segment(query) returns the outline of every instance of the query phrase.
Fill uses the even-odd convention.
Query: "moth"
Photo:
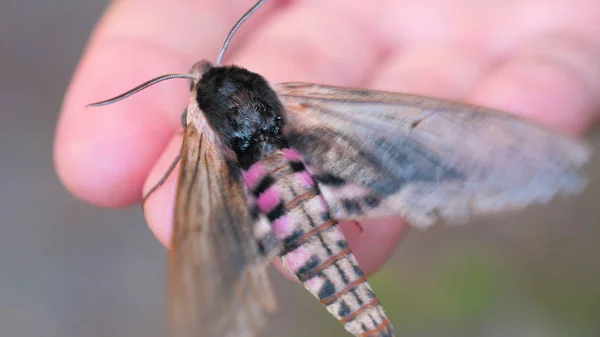
[[[394,337],[393,328],[379,300],[369,285],[338,224],[339,219],[369,219],[399,215],[415,226],[425,228],[441,220],[447,223],[464,223],[473,215],[520,209],[534,203],[545,203],[557,194],[569,195],[579,192],[586,184],[579,171],[590,155],[590,148],[584,143],[504,113],[481,107],[415,95],[337,87],[306,83],[283,83],[272,86],[260,75],[236,66],[220,66],[220,60],[235,31],[266,0],[260,0],[238,21],[227,37],[216,66],[206,60],[196,63],[188,74],[165,75],[147,82],[119,96],[93,105],[113,103],[165,79],[187,78],[192,80],[190,102],[184,114],[185,135],[181,150],[173,236],[168,259],[168,304],[173,337],[255,337],[277,304],[265,270],[269,262],[276,256],[353,336]]]

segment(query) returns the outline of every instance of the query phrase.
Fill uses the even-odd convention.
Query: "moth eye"
[[[181,124],[183,127],[184,129],[187,125],[187,107],[186,107],[183,112],[181,116]]]

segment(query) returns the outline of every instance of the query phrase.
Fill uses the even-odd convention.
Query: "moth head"
[[[193,88],[189,106],[201,111],[210,125],[228,147],[234,150],[240,157],[260,144],[272,144],[278,147],[283,140],[282,136],[284,121],[282,107],[277,95],[264,78],[257,74],[236,66],[221,66],[199,65],[200,71],[204,71]]]

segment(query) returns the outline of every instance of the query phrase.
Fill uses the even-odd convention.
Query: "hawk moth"
[[[165,75],[147,82],[122,95],[93,105],[113,103],[158,82],[172,78],[186,78],[192,80],[190,101],[184,115],[185,137],[182,145],[173,234],[168,261],[169,314],[174,337],[255,337],[268,316],[275,308],[275,298],[266,273],[266,266],[273,258],[280,257],[284,264],[353,336],[394,336],[393,328],[352,253],[338,224],[339,219],[370,219],[399,215],[416,227],[427,227],[440,220],[449,223],[464,223],[473,215],[520,209],[534,203],[545,203],[557,194],[575,194],[586,184],[578,172],[588,159],[590,151],[586,144],[516,117],[487,108],[416,95],[298,83],[269,84],[262,76],[240,67],[220,65],[225,50],[236,30],[265,0],[260,0],[238,21],[227,38],[215,66],[207,61],[198,62],[188,74]]]

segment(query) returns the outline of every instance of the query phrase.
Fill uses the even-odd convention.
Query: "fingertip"
[[[118,151],[114,151],[113,146],[119,146],[110,142],[98,142],[95,132],[101,130],[91,128],[88,123],[79,125],[78,129],[74,131],[61,127],[55,142],[54,161],[59,178],[66,188],[75,196],[87,202],[104,207],[114,208],[132,205],[139,200],[139,193],[143,174],[135,167],[123,167],[124,163],[128,162],[133,156],[128,146],[121,147]]]
[[[365,275],[370,276],[379,270],[391,256],[402,238],[407,232],[409,226],[402,218],[396,217],[392,218],[379,219],[360,221],[360,228],[353,221],[342,221],[341,225],[345,235],[354,254]]]
[[[544,124],[549,127],[576,135],[584,133],[600,116],[598,108],[599,103],[600,68],[596,66],[599,50],[585,41],[572,39],[570,36],[548,35],[532,41],[508,59],[485,79],[472,94],[470,101],[520,115]]]
[[[378,90],[382,90],[432,96],[449,99],[461,99],[480,81],[493,63],[480,48],[466,46],[454,44],[437,44],[423,44],[389,55],[385,61],[378,68],[370,82],[370,87]]]

